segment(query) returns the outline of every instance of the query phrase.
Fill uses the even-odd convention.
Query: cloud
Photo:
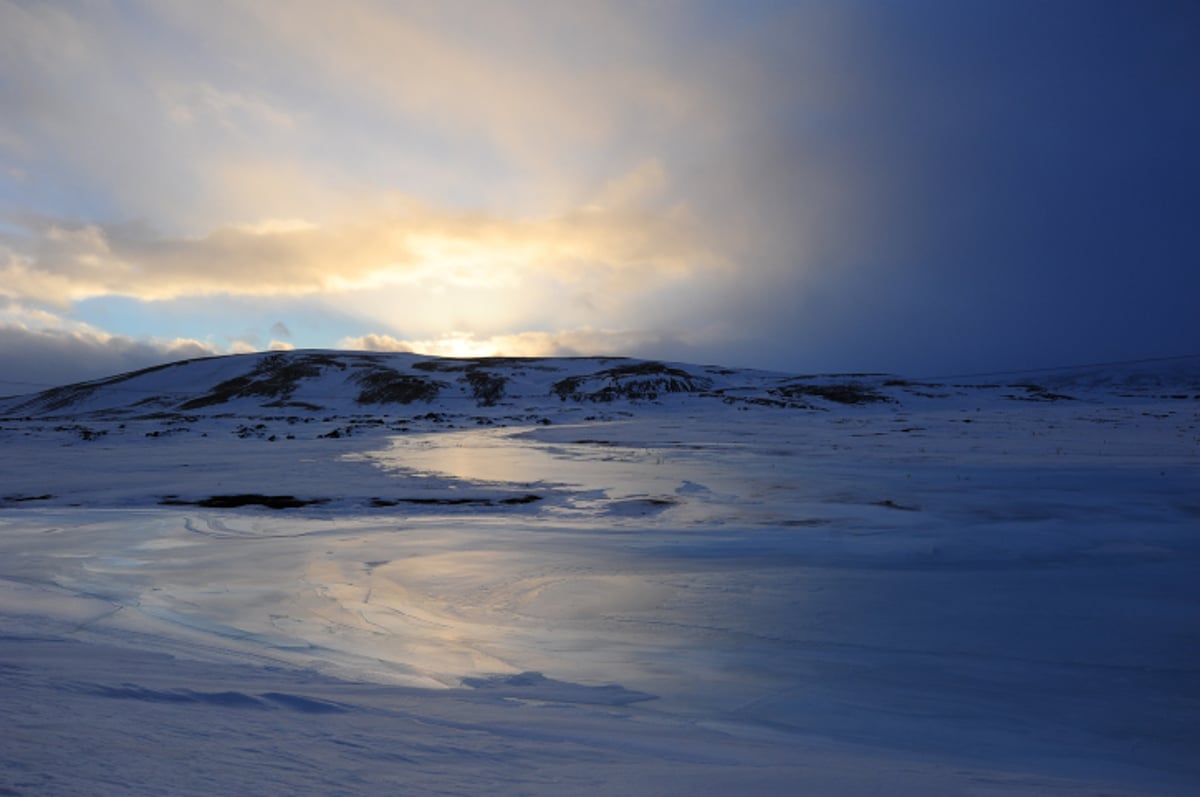
[[[105,377],[171,361],[214,355],[214,350],[202,342],[191,340],[136,340],[128,337],[108,335],[98,331],[75,329],[31,329],[15,323],[0,323],[0,394],[19,395],[79,381]]]
[[[434,278],[457,284],[521,280],[549,276],[567,283],[587,283],[590,274],[604,273],[614,282],[676,278],[719,267],[722,262],[684,206],[655,211],[624,207],[581,209],[550,217],[516,218],[490,213],[465,213],[431,208],[401,199],[406,207],[388,210],[375,206],[337,223],[319,225],[297,220],[269,220],[215,229],[199,237],[168,237],[137,225],[74,224],[50,218],[17,218],[11,224],[18,232],[0,235],[0,297],[62,306],[96,296],[120,296],[156,300],[217,293],[257,295],[299,295]]]
[[[410,344],[385,334],[370,333],[362,336],[347,337],[338,341],[337,348],[359,351],[388,352],[414,352]]]
[[[270,333],[275,336],[283,338],[291,338],[292,334],[289,328],[282,321],[277,321],[270,326]]]
[[[242,339],[235,339],[230,341],[228,348],[228,352],[232,354],[247,354],[254,353],[261,350],[261,346],[255,342]]]
[[[187,84],[163,85],[160,89],[160,99],[170,120],[179,126],[196,127],[212,124],[228,132],[237,132],[248,128],[253,130],[266,124],[290,131],[298,122],[291,113],[275,106],[261,98],[235,91],[218,89],[206,82],[201,81]]]
[[[204,38],[255,62],[266,40],[275,55],[320,98],[331,92],[352,97],[352,104],[368,103],[394,119],[405,143],[413,142],[412,130],[437,135],[441,151],[462,152],[478,145],[462,139],[467,130],[537,181],[562,178],[561,165],[586,153],[594,157],[606,144],[651,120],[683,117],[699,84],[666,67],[656,26],[667,21],[654,12],[586,4],[541,8],[534,14],[522,3],[455,4],[415,6],[409,4],[347,3],[334,8],[318,1],[281,4],[220,3],[216,14],[210,5],[178,7],[175,25],[201,31]]]
[[[131,5],[117,15],[106,7],[0,4],[0,62],[7,79],[0,87],[0,140],[37,165],[43,182],[75,192],[81,206],[101,202],[131,218],[169,219],[171,231],[196,236],[221,224],[297,215],[296,195],[259,189],[245,200],[235,189],[257,180],[300,187],[306,217],[321,214],[321,194],[404,189],[446,206],[478,207],[481,195],[525,212],[560,212],[631,164],[653,156],[664,128],[695,129],[704,84],[671,67],[657,32],[663,13],[580,3],[533,13],[521,3],[421,5],[349,1],[334,8],[320,2],[216,2]],[[106,123],[95,125],[97,108]]]
[[[374,333],[362,336],[344,338],[337,343],[339,348],[351,350],[408,352],[449,357],[480,357],[497,356],[542,357],[596,355],[622,355],[660,339],[657,333],[622,330],[577,329],[553,332],[527,332],[481,337],[469,332],[451,332],[434,339],[420,340],[400,340],[390,335]]]

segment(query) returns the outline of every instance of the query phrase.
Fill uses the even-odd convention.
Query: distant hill
[[[295,414],[401,410],[427,406],[434,410],[571,402],[647,402],[673,395],[742,398],[767,397],[788,378],[775,374],[617,358],[443,358],[411,354],[305,350],[211,357],[176,362],[27,395],[0,399],[0,416],[52,417],[88,415],[143,417],[167,413],[256,415],[265,412]],[[797,403],[782,395],[779,403]]]
[[[181,361],[26,395],[0,398],[0,417],[160,417],[173,414],[254,416],[410,412],[426,406],[429,411],[482,411],[488,408],[547,408],[561,404],[642,405],[670,401],[697,400],[815,410],[835,405],[884,404],[945,397],[967,388],[988,388],[1007,398],[1046,400],[1073,398],[1071,392],[1139,393],[1166,392],[1177,398],[1200,394],[1200,357],[1015,373],[910,381],[883,374],[791,375],[761,371],[611,357],[541,358],[448,358],[399,353],[302,350],[211,357]]]

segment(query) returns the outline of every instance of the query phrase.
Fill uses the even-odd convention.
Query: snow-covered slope
[[[227,356],[183,361],[25,396],[0,399],[0,414],[11,416],[61,417],[90,415],[142,417],[165,413],[262,415],[405,410],[411,406],[457,410],[480,407],[556,404],[562,402],[644,402],[681,394],[699,398],[738,400],[750,399],[797,405],[800,393],[788,386],[794,381],[778,374],[618,358],[505,358],[449,359],[398,353],[364,353],[321,351],[291,351]]]
[[[1188,399],[1200,394],[1200,357],[1078,368],[913,381],[883,374],[792,375],[743,369],[618,358],[441,358],[410,354],[304,350],[237,355],[187,360],[23,396],[0,397],[0,417],[73,418],[148,418],[174,415],[303,416],[373,412],[404,414],[413,410],[463,412],[496,408],[552,408],[559,404],[646,405],[680,399],[801,409],[827,409],[834,405],[905,404],[917,400],[987,397],[1028,400],[1166,395]]]

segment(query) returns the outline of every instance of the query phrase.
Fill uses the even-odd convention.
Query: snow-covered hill
[[[1099,394],[1122,397],[1164,394],[1188,400],[1200,394],[1200,357],[1092,367],[914,381],[883,374],[792,375],[743,369],[607,357],[454,359],[407,354],[304,350],[223,356],[182,361],[27,395],[0,398],[0,417],[60,418],[161,418],[173,415],[301,416],[362,413],[461,412],[507,408],[549,410],[561,404],[646,405],[682,399],[796,409],[827,409],[833,405],[904,404],[917,400],[961,398],[971,395],[1026,400],[1057,400]]]
[[[19,397],[0,398],[0,415],[41,417],[90,415],[142,417],[166,413],[259,415],[402,410],[412,407],[459,411],[472,407],[545,405],[566,402],[654,401],[674,394],[717,399],[772,399],[787,405],[787,378],[777,374],[616,358],[503,358],[451,359],[400,353],[292,351],[226,356],[183,361]]]

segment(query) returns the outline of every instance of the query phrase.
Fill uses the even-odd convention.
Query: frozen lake
[[[9,507],[0,511],[0,706],[4,714],[0,794],[380,793],[827,794],[1190,794],[1200,787],[1200,577],[1200,486],[1195,409],[1164,416],[1142,406],[1053,405],[941,409],[856,408],[818,416],[729,411],[381,434],[352,441],[295,440],[288,450],[256,440],[215,443],[191,433],[150,450],[130,425],[89,448],[6,431],[6,455],[28,452],[37,469],[6,472]],[[160,506],[153,498],[178,493],[185,465],[192,491],[301,492],[334,500],[287,511]],[[96,471],[123,472],[125,486],[100,502]],[[374,504],[339,505],[348,494]]]

